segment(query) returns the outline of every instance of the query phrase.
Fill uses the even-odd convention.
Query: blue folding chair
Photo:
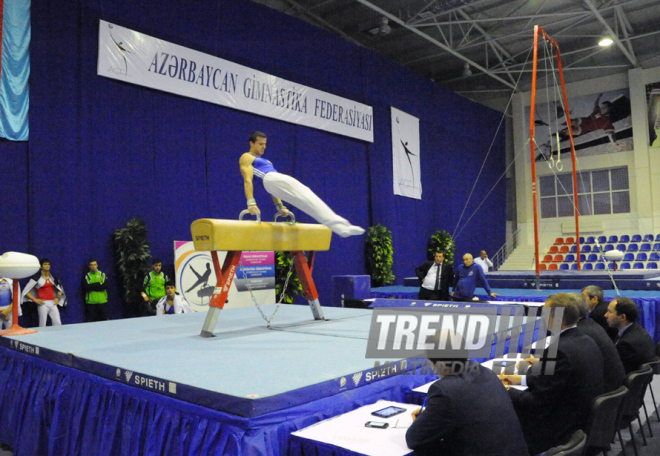
[[[653,242],[654,239],[652,234],[649,234],[645,235],[642,242]]]
[[[650,252],[651,250],[651,244],[649,243],[643,243],[640,247],[640,252]]]
[[[626,262],[620,264],[620,270],[630,270],[631,268],[631,267],[630,263]]]
[[[562,270],[567,270],[569,269],[569,265],[566,263],[562,263],[561,265],[560,263],[559,269]]]
[[[639,250],[638,245],[639,244],[632,243],[628,245],[628,247],[627,251],[630,252],[636,252]]]
[[[656,234],[655,242],[660,242],[660,234],[658,234],[657,236]]]
[[[584,266],[584,270],[593,270],[593,264],[591,263],[586,263]]]
[[[647,261],[647,254],[645,253],[638,253],[636,257],[636,261]]]
[[[624,252],[626,251],[626,245],[624,244],[618,244],[616,247],[617,250]]]
[[[603,263],[597,263],[595,267],[596,270],[604,270],[605,268],[605,264]]]
[[[655,262],[651,262],[647,263],[647,269],[658,269],[658,264]]]
[[[619,241],[620,242],[625,243],[629,243],[630,241],[630,236],[628,235],[622,235]]]
[[[623,261],[634,261],[634,254],[632,253],[626,253],[624,256]]]
[[[656,251],[660,251],[660,243],[655,243],[653,246],[652,250]]]
[[[585,242],[585,244],[594,244],[595,242],[595,238],[592,236],[588,236]]]
[[[585,246],[581,246],[581,252],[584,253],[590,253],[591,251],[591,246],[589,245],[583,245]]]
[[[637,243],[642,242],[642,239],[641,235],[637,234],[632,236],[631,242],[635,242]]]
[[[577,270],[577,263],[572,263],[570,269],[573,270]]]
[[[598,239],[598,243],[602,244],[607,242],[607,237],[605,236],[599,236]]]
[[[587,261],[590,262],[594,262],[598,261],[598,255],[594,253],[590,254],[589,255]]]
[[[576,245],[572,245],[570,248],[570,253],[577,253],[577,247]]]
[[[635,262],[633,266],[633,269],[644,269],[644,267],[643,263],[639,262]]]
[[[564,259],[564,263],[568,263],[575,262],[575,256],[572,254],[567,254]]]
[[[609,243],[613,244],[618,242],[618,236],[616,235],[611,235],[607,241],[607,243]]]
[[[660,254],[657,252],[652,252],[649,257],[649,261],[660,261]]]

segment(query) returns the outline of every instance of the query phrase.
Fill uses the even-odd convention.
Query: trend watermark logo
[[[557,309],[529,307],[526,316],[524,307],[476,307],[454,308],[427,307],[423,308],[376,308],[373,312],[366,354],[366,359],[387,359],[418,358],[431,360],[438,375],[458,375],[475,364],[467,363],[468,359],[488,359],[504,357],[505,351],[514,359],[520,351],[524,357],[533,354],[543,362],[538,363],[544,374],[553,374],[558,344],[549,342],[548,323],[552,324],[549,333],[558,335],[561,329],[563,309]],[[516,364],[512,362],[496,363],[494,373],[509,372]],[[425,370],[420,367],[420,373],[430,373]]]

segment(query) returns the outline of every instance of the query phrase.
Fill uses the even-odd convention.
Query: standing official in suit
[[[606,332],[612,341],[615,342],[618,336],[618,331],[615,329],[610,327],[605,316],[608,309],[609,302],[604,300],[604,293],[601,287],[592,285],[584,288],[581,291],[587,301],[590,309],[589,318],[593,320],[601,326]]]
[[[637,323],[639,312],[636,304],[632,299],[623,297],[618,297],[610,301],[606,315],[609,325],[618,331],[618,338],[615,345],[624,367],[626,374],[636,370],[640,369],[641,365],[647,363],[656,359],[655,349],[655,345],[650,335],[642,326]]]
[[[426,300],[450,301],[449,288],[454,278],[454,274],[452,265],[445,261],[445,251],[435,252],[434,261],[428,261],[419,266],[414,270],[421,283],[419,294],[419,299]]]
[[[431,385],[425,402],[426,406],[413,412],[413,422],[406,433],[406,442],[409,448],[414,449],[416,455],[440,455],[465,456],[479,455],[506,456],[527,454],[527,449],[519,422],[505,388],[493,372],[477,363],[467,359],[467,351],[453,349],[442,351],[446,355],[441,359],[436,358],[437,354],[427,353],[427,357],[434,366],[440,379]],[[464,341],[460,335],[448,330],[443,330],[430,338],[427,342],[437,346],[441,336],[453,341],[458,337],[464,346]],[[453,366],[458,363],[465,367],[458,372]]]
[[[604,366],[604,381],[605,393],[611,392],[619,388],[624,382],[626,376],[622,362],[613,342],[602,327],[592,319],[588,318],[589,307],[583,295],[579,293],[568,293],[569,296],[575,298],[580,314],[577,326],[580,330],[593,339],[600,351],[603,358]]]
[[[548,371],[549,363],[537,364],[531,370],[536,374],[523,376],[517,375],[500,375],[504,384],[521,384],[529,387],[524,391],[511,388],[509,393],[521,424],[530,453],[535,455],[555,446],[568,442],[572,434],[586,425],[593,400],[604,391],[603,374],[604,370],[602,356],[595,342],[576,327],[579,313],[574,301],[564,293],[548,296],[544,306],[556,309],[551,312],[548,327],[552,327],[553,316],[557,308],[564,309],[559,337],[553,334],[551,346],[544,351],[543,360],[556,359],[553,372]],[[556,343],[556,356],[550,356],[554,348]]]

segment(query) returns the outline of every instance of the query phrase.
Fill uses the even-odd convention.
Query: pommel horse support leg
[[[208,313],[201,333],[202,337],[212,337],[220,312],[224,306],[243,251],[290,251],[303,288],[304,296],[308,301],[315,320],[323,320],[324,318],[318,298],[318,294],[312,278],[313,261],[315,252],[329,250],[332,232],[326,226],[313,224],[292,224],[285,222],[263,222],[207,219],[199,219],[192,223],[191,230],[195,251],[211,251],[216,278],[216,286],[211,299]],[[227,256],[221,269],[217,251],[228,251]],[[308,264],[303,251],[310,251],[310,259]]]

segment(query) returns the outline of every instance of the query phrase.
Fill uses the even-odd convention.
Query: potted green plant
[[[276,302],[279,302],[282,291],[284,288],[284,295],[281,302],[284,303],[293,303],[295,297],[302,294],[302,286],[293,263],[293,259],[289,252],[279,251],[275,251],[275,268],[276,290]],[[287,278],[290,271],[291,275],[287,284]]]
[[[392,233],[384,226],[379,224],[369,228],[366,237],[366,258],[367,266],[371,279],[372,286],[377,287],[388,285],[394,282],[395,276],[392,272],[393,258]]]
[[[454,254],[454,249],[455,245],[452,236],[444,230],[437,230],[429,239],[427,245],[427,261],[433,261],[435,252],[440,251],[445,251],[445,260],[453,264]]]
[[[126,227],[115,230],[112,236],[116,270],[127,313],[133,316],[143,315],[145,311],[145,302],[140,294],[143,288],[143,281],[149,270],[148,264],[151,257],[147,236],[148,231],[145,223],[140,218],[133,218],[127,223]]]

